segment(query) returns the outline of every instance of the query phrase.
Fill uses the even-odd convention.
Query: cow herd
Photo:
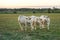
[[[18,20],[21,30],[27,30],[27,27],[30,27],[31,30],[36,30],[37,29],[37,27],[39,27],[41,30],[42,28],[47,28],[49,31],[50,19],[49,16],[46,16],[46,15],[42,15],[38,17],[38,16],[34,16],[32,15],[32,16],[24,16],[24,15],[21,15],[18,17]],[[38,26],[39,25],[39,26]]]

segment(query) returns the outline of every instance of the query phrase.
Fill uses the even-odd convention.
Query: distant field
[[[0,14],[0,40],[60,40],[60,14],[56,13],[58,14],[51,13],[53,14],[49,14],[45,13],[47,14],[42,13],[42,14],[37,13],[35,14]],[[29,16],[33,15],[37,16],[44,15],[48,15],[51,19],[50,30],[49,31],[44,29],[39,29],[35,31],[30,31],[32,32],[28,31],[24,31],[26,32],[20,31],[20,29],[17,18],[18,18],[19,15],[24,15]]]

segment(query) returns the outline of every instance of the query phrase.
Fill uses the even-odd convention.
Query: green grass
[[[42,13],[42,14],[37,13],[35,14],[0,14],[0,40],[60,40],[60,14],[56,14],[52,13],[51,14],[45,13],[47,14]],[[35,31],[20,31],[20,29],[17,18],[18,18],[19,15],[24,15],[29,16],[33,15],[37,16],[44,15],[48,15],[51,19],[50,30],[49,31],[45,29],[38,29]]]

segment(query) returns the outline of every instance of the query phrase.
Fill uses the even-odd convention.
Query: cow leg
[[[19,25],[21,29],[22,31],[23,29],[24,28],[20,25],[22,25],[19,21]]]
[[[25,23],[25,30],[27,30],[27,23]]]
[[[36,31],[36,27],[35,25],[35,29]]]
[[[42,25],[40,25],[40,29],[42,29]]]
[[[45,25],[42,25],[42,28],[45,28]]]
[[[34,28],[32,23],[31,26],[31,30],[35,29]]]
[[[31,30],[35,29],[33,28],[35,27],[31,26]]]
[[[40,23],[39,27],[40,25],[40,29],[42,29],[42,24]]]
[[[36,31],[36,21],[34,24],[34,28]]]

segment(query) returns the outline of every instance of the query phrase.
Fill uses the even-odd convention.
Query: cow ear
[[[42,20],[41,18],[40,21]]]
[[[27,17],[26,19],[28,19]]]
[[[31,20],[31,18],[28,19]]]
[[[46,17],[49,18],[49,16]]]

